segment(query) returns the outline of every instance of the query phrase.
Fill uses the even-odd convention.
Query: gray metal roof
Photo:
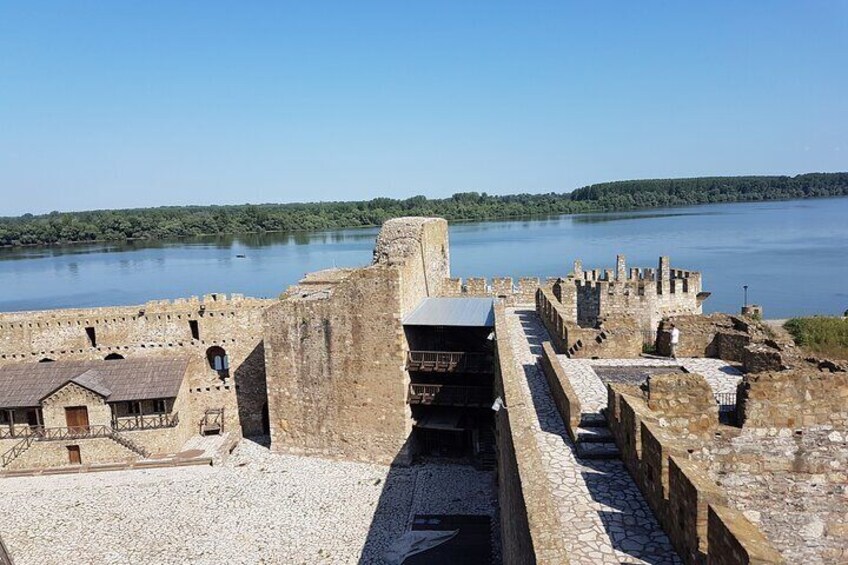
[[[471,327],[494,327],[494,313],[493,309],[494,299],[490,298],[449,298],[425,298],[420,305],[404,319],[404,325],[415,326],[448,326]]]
[[[40,363],[18,363],[0,367],[0,408],[38,407],[42,399],[72,381],[102,396],[109,402],[170,398],[176,398],[188,365],[188,358],[166,358],[162,359],[139,359],[84,361],[63,361]]]

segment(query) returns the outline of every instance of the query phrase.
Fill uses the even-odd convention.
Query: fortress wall
[[[567,565],[569,561],[560,533],[568,526],[561,522],[557,509],[553,506],[549,480],[533,432],[533,421],[536,417],[533,408],[524,405],[520,382],[526,377],[519,373],[509,339],[502,337],[496,341],[498,366],[495,378],[497,391],[509,408],[500,410],[495,416],[497,429],[500,520],[504,563],[523,565],[540,564]],[[495,334],[503,337],[508,331],[503,304],[499,303],[495,307]]]
[[[188,357],[189,364],[183,386],[185,398],[180,409],[180,417],[196,434],[205,408],[225,408],[225,430],[236,434],[255,435],[263,433],[263,410],[266,402],[262,323],[262,310],[276,301],[218,295],[196,298],[149,302],[139,306],[112,307],[7,313],[0,314],[0,363],[34,363],[46,358],[56,361],[79,360],[102,360],[109,354],[119,354],[125,358]],[[223,348],[229,359],[230,372],[223,377],[210,366],[205,352],[214,345]],[[190,322],[197,322],[198,339],[193,339]],[[95,341],[93,345],[86,328],[93,328]]]
[[[832,426],[838,429],[848,429],[848,373],[834,373],[801,368],[785,371],[771,371],[745,375],[738,389],[738,411],[742,425],[746,428],[792,428],[820,426]]]
[[[449,250],[446,221],[432,218],[399,218],[385,223],[378,237],[372,266],[346,271],[323,285],[292,287],[281,300],[265,311],[265,351],[272,446],[273,450],[384,463],[403,462],[408,458],[406,443],[412,425],[406,395],[409,379],[405,369],[406,340],[402,325],[403,317],[418,305],[423,298],[440,294],[449,274]]]
[[[405,412],[406,376],[404,370],[404,335],[401,322],[401,274],[398,268],[376,265],[357,270],[331,289],[329,297],[313,299],[285,299],[266,310],[266,361],[272,448],[276,451],[385,463],[391,463],[402,448],[407,435],[407,420]]]
[[[573,442],[577,442],[577,430],[580,426],[582,410],[578,397],[571,384],[570,380],[558,360],[555,352],[550,342],[543,342],[540,363],[549,386],[551,394],[555,402],[559,413]]]
[[[602,321],[597,328],[587,328],[579,326],[573,319],[573,310],[564,305],[553,295],[560,283],[555,283],[552,288],[540,287],[536,294],[536,309],[551,337],[551,341],[557,352],[565,354],[573,358],[629,358],[638,357],[642,350],[642,338],[641,331],[633,318],[623,315],[611,317]]]
[[[444,280],[437,296],[452,297],[494,297],[503,299],[507,306],[528,305],[534,303],[536,290],[540,287],[540,281],[538,277],[521,277],[517,281],[510,277],[497,277],[490,279],[475,277],[464,280],[460,278],[448,278]]]
[[[700,273],[671,268],[667,257],[660,257],[659,269],[626,269],[624,256],[618,255],[615,269],[584,271],[580,261],[575,262],[574,270],[567,280],[577,286],[577,320],[580,325],[591,327],[601,318],[612,316],[632,316],[636,318],[641,328],[647,330],[655,330],[658,324],[664,317],[688,314],[700,314],[702,310],[698,295],[702,290]]]
[[[688,406],[688,402],[672,403],[670,397],[659,391],[654,391],[655,411],[642,399],[642,390],[631,386],[610,384],[608,388],[608,420],[614,439],[622,454],[622,460],[678,552],[687,564],[715,562],[727,555],[751,555],[761,560],[756,563],[781,563],[781,557],[770,544],[761,530],[744,516],[734,513],[729,507],[729,493],[714,480],[707,465],[691,455],[711,444],[707,435],[681,433],[682,419],[672,426],[676,418],[697,412],[698,406]],[[685,378],[679,383],[659,387],[667,392],[693,385],[693,390],[682,398],[698,398],[704,386]],[[711,513],[723,519],[710,518]],[[677,375],[663,375],[671,379]],[[701,428],[696,418],[696,428]]]

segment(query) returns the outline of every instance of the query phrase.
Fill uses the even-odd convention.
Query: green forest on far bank
[[[621,181],[591,185],[568,193],[497,195],[473,192],[459,193],[444,199],[429,199],[422,195],[406,199],[377,198],[369,201],[213,206],[194,206],[60,213],[0,218],[0,246],[43,245],[99,241],[117,241],[133,239],[165,239],[194,236],[282,231],[325,230],[378,225],[389,218],[408,215],[440,216],[450,220],[488,220],[514,217],[612,211],[716,203],[793,199],[834,196],[848,196],[848,173],[812,173],[792,176],[705,177],[701,178]]]

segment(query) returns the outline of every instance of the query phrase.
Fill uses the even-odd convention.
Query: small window
[[[95,328],[93,327],[86,327],[85,329],[89,342],[92,347],[96,347],[96,335]]]
[[[158,414],[163,414],[168,413],[167,406],[167,401],[164,399],[158,399],[154,401],[154,412]]]
[[[189,323],[192,339],[196,340],[200,340],[199,325],[197,320],[190,320]]]

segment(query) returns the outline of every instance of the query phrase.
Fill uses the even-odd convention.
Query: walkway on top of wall
[[[525,398],[509,400],[516,410],[521,403],[534,409],[533,431],[545,463],[548,479],[563,523],[569,526],[559,533],[567,544],[570,564],[642,564],[661,565],[682,563],[620,460],[586,460],[578,458],[554,403],[544,375],[538,363],[542,342],[549,338],[535,311],[528,309],[508,309],[507,314],[509,336],[521,374],[527,375],[520,384]]]
[[[686,372],[698,374],[703,376],[715,394],[724,393],[735,393],[742,376],[738,369],[721,359],[703,358],[681,358],[675,359],[653,358],[619,359],[572,359],[560,353],[557,358],[568,377],[580,403],[583,413],[599,413],[607,404],[607,390],[605,384],[595,371],[593,367],[682,367]]]

